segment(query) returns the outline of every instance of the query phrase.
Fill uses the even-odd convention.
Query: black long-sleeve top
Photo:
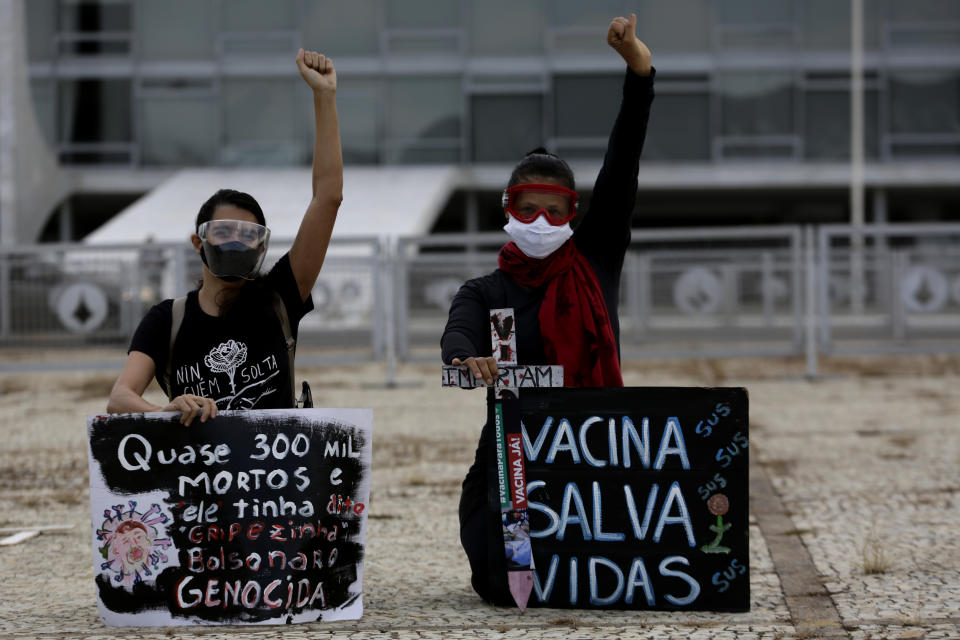
[[[594,269],[606,304],[619,350],[618,298],[621,272],[630,237],[631,216],[636,198],[639,160],[645,136],[653,92],[654,69],[649,76],[640,76],[628,69],[623,86],[623,98],[608,144],[602,167],[596,180],[589,208],[574,231],[573,240]],[[517,337],[517,355],[519,364],[556,364],[546,362],[538,315],[547,285],[529,290],[500,269],[489,274],[466,282],[454,297],[441,341],[443,361],[448,364],[456,357],[489,356],[492,352],[489,324],[489,309],[514,307]]]
[[[590,207],[574,231],[573,240],[593,268],[605,301],[619,352],[618,298],[621,272],[630,237],[631,217],[637,195],[639,163],[653,97],[654,70],[647,76],[641,76],[628,69],[624,80],[622,101],[608,144],[603,164],[594,186]],[[441,341],[443,361],[449,364],[456,357],[489,356],[492,351],[489,324],[489,310],[495,308],[514,308],[518,358],[519,364],[557,364],[547,362],[538,317],[547,285],[532,290],[521,285],[505,272],[498,269],[488,275],[468,281],[460,289],[452,302],[447,323]],[[470,513],[486,504],[486,465],[490,431],[488,424],[483,429],[475,460],[464,481],[460,507],[461,525]]]

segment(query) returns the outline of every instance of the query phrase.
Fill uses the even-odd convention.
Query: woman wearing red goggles
[[[614,18],[608,29],[608,43],[627,63],[620,109],[592,195],[590,207],[574,230],[569,223],[579,215],[573,173],[565,161],[541,148],[530,153],[517,164],[501,197],[511,241],[500,250],[498,271],[464,283],[453,301],[441,343],[444,363],[467,366],[474,376],[492,384],[498,372],[497,361],[491,356],[490,309],[513,307],[515,320],[516,354],[519,364],[563,364],[565,386],[621,386],[618,309],[620,275],[630,238],[631,220],[637,192],[637,172],[653,95],[653,72],[649,49],[635,36],[636,16]],[[471,564],[473,588],[489,603],[512,605],[503,550],[503,533],[498,510],[488,510],[487,464],[494,456],[493,426],[488,422],[481,434],[475,460],[463,483],[460,505],[461,541]]]
[[[561,226],[571,221],[577,215],[579,195],[574,191],[556,184],[527,183],[509,187],[503,192],[502,205],[506,211],[520,222],[527,224],[531,223],[541,216],[552,226]]]

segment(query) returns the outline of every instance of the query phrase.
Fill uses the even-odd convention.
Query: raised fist
[[[636,73],[642,75],[649,75],[651,67],[651,53],[644,43],[637,38],[635,32],[637,19],[636,14],[631,13],[629,19],[621,17],[614,18],[610,24],[607,35],[607,43],[620,54],[630,68]]]
[[[337,79],[332,60],[323,55],[313,51],[305,51],[301,48],[297,54],[296,63],[301,75],[308,85],[315,91],[336,91]]]

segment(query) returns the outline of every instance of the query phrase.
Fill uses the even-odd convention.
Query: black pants
[[[462,546],[468,557],[471,569],[471,584],[478,595],[490,604],[501,606],[515,606],[506,578],[505,556],[502,541],[502,535],[495,535],[499,530],[499,514],[493,514],[498,518],[492,522],[489,511],[483,507],[475,510],[461,521],[460,537]],[[491,532],[491,523],[496,527]]]

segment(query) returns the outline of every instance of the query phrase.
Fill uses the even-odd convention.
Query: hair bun
[[[561,184],[572,190],[575,190],[574,175],[568,164],[561,158],[542,147],[538,147],[527,153],[513,169],[507,187],[511,187],[521,183],[542,182],[544,178],[556,180]]]

